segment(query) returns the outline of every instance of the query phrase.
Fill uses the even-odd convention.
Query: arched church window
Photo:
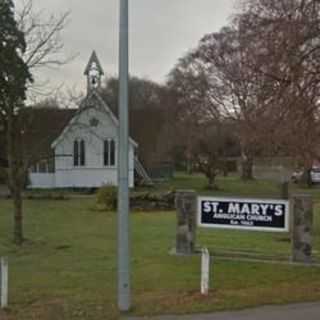
[[[74,149],[73,154],[73,158],[74,166],[85,166],[85,161],[86,157],[85,150],[85,141],[83,140],[80,141],[75,139],[73,149]]]
[[[79,166],[79,144],[77,140],[75,140],[74,143],[73,150],[74,148],[73,154],[73,158],[74,166]]]
[[[104,141],[104,153],[103,151],[104,157],[104,166],[115,166],[116,162],[116,145],[115,140],[111,139],[109,139]]]
[[[115,166],[115,142],[116,141],[112,140],[110,142],[110,166]]]
[[[109,166],[109,140],[105,140],[104,143],[104,166]]]
[[[85,166],[85,157],[86,159],[85,150],[85,141],[83,140],[81,140],[80,145],[80,166]]]

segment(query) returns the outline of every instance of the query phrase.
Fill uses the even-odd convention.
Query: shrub
[[[117,187],[108,185],[101,187],[98,191],[96,197],[96,201],[98,205],[104,207],[102,208],[111,211],[116,210],[117,206]]]

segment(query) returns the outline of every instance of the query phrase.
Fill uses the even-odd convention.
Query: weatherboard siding
[[[36,174],[30,173],[31,188],[86,188],[99,187],[106,184],[114,185],[118,185],[117,168],[118,146],[118,128],[108,113],[100,111],[99,109],[92,107],[84,110],[73,118],[66,129],[62,132],[55,145],[55,173],[50,176],[40,173]],[[104,141],[107,139],[113,139],[116,144],[116,166],[104,166]],[[74,140],[85,141],[85,166],[74,166],[73,156]],[[134,187],[134,144],[130,141],[129,148],[129,186]],[[92,122],[97,122],[93,127]],[[94,119],[99,121],[91,121]]]
[[[104,185],[118,185],[118,178],[116,169],[110,169],[106,168],[100,169],[87,169],[83,169],[61,170],[56,172],[56,188],[75,188],[92,187],[96,188],[100,187]],[[134,186],[134,174],[133,170],[129,170],[129,186],[132,187]]]
[[[30,184],[28,187],[32,188],[43,189],[47,189],[56,188],[55,175],[54,173],[30,173],[29,176],[29,180]]]

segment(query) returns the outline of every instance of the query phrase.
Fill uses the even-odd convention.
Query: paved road
[[[128,318],[128,320],[144,320],[148,319],[153,320],[288,320],[320,320],[320,303],[307,303],[305,304],[298,304],[282,306],[269,306],[252,309],[247,309],[242,311],[232,312],[224,312],[209,314],[190,315],[180,316],[161,316],[157,317],[135,318]]]

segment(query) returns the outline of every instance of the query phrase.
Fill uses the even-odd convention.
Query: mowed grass
[[[28,240],[21,249],[12,245],[12,203],[7,200],[0,200],[0,256],[8,256],[10,268],[10,307],[6,314],[9,319],[19,320],[104,319],[119,319],[116,298],[117,279],[116,252],[117,223],[115,213],[95,210],[95,197],[83,197],[64,201],[32,200],[25,201],[25,233]],[[270,264],[244,261],[237,258],[231,261],[215,257],[211,272],[213,276],[212,289],[208,297],[203,297],[199,294],[200,274],[200,256],[180,257],[169,255],[169,250],[174,246],[176,222],[174,212],[132,212],[131,217],[132,285],[133,309],[130,315],[147,315],[177,313],[206,312],[218,310],[241,308],[263,304],[320,300],[320,268],[295,266],[283,264]],[[198,246],[207,246],[213,253],[234,252],[236,258],[240,252],[265,256],[289,257],[290,252],[289,235],[285,234],[228,231],[224,230],[198,230]],[[220,191],[213,194],[263,197],[278,195],[278,186],[269,182],[258,182],[242,183],[237,178],[231,177],[219,181]],[[170,187],[185,189],[193,188],[204,194],[205,179],[200,176],[192,176],[178,175]],[[320,247],[319,224],[320,208],[316,201],[315,210],[315,237],[314,241],[316,254]],[[159,186],[164,190],[170,186]],[[313,190],[315,197],[318,192]]]

